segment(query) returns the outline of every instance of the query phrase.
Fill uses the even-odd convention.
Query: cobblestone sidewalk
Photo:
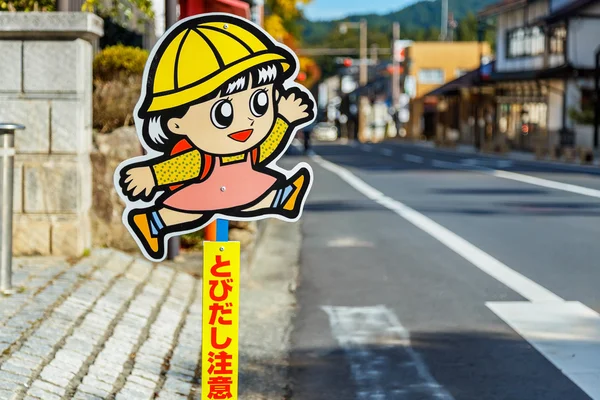
[[[18,293],[0,298],[0,400],[139,399],[199,399],[202,316],[202,281],[178,269],[150,263],[114,250],[100,249],[73,265],[57,257],[15,258],[13,280]],[[240,400],[280,400],[286,398],[289,338],[295,301],[294,290],[300,241],[300,226],[279,221],[269,221],[261,245],[256,248],[253,265],[242,265],[240,320]]]
[[[0,298],[0,399],[52,400],[65,399],[190,399],[199,397],[198,377],[200,372],[198,366],[201,343],[201,281],[183,273],[111,250],[98,250],[73,266],[58,258],[20,258],[15,260],[14,281],[19,293]]]

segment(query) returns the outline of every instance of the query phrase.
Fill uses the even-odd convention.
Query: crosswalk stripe
[[[409,332],[403,327],[393,311],[382,305],[370,307],[345,307],[323,306],[322,308],[328,315],[332,334],[346,355],[357,389],[356,400],[382,400],[406,398],[421,398],[445,400],[454,400],[449,392],[432,377],[423,359],[411,346]],[[389,379],[389,374],[393,370],[393,379]]]
[[[486,305],[520,335],[542,354],[566,376],[586,393],[592,400],[600,400],[600,315],[580,302],[546,303],[511,302],[488,302]]]

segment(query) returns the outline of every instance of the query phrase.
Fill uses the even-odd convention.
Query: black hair
[[[210,93],[192,102],[169,109],[152,112],[143,112],[140,110],[139,115],[143,120],[142,132],[145,141],[151,148],[161,151],[172,148],[181,138],[170,131],[168,127],[168,121],[173,118],[182,118],[188,111],[191,106],[211,100],[215,98],[230,94],[234,94],[248,89],[249,81],[251,76],[252,88],[258,87],[270,84],[281,84],[284,80],[283,68],[281,64],[271,62],[258,65],[235,76],[226,82],[217,89]],[[160,120],[160,128],[161,132],[150,132],[156,128],[157,120]],[[152,90],[150,81],[147,90]]]

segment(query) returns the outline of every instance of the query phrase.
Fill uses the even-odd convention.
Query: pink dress
[[[246,155],[246,161],[235,162],[222,165],[220,156],[216,158],[214,168],[210,175],[202,182],[185,185],[176,191],[164,201],[163,205],[176,210],[197,212],[202,211],[216,211],[231,208],[248,204],[256,200],[268,191],[276,183],[276,177],[256,171],[253,167],[250,155]]]

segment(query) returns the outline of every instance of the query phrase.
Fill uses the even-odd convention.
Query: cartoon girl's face
[[[180,118],[171,118],[167,123],[169,129],[173,133],[186,136],[198,148],[208,153],[216,155],[229,155],[245,152],[255,147],[269,134],[275,119],[275,100],[274,85],[270,84],[251,89],[251,81],[247,89],[240,92],[220,97],[191,106],[186,114]]]

